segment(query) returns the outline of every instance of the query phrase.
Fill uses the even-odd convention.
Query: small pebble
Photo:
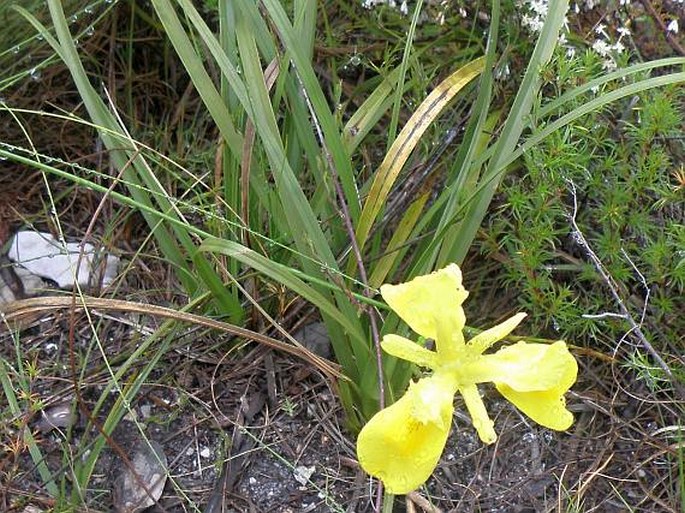
[[[150,417],[151,413],[151,405],[149,404],[145,404],[141,406],[140,407],[140,411],[142,418],[146,419]]]
[[[309,466],[311,467],[303,466],[299,466],[294,469],[293,475],[296,481],[302,485],[306,485],[313,474],[315,470],[315,466]]]
[[[56,429],[68,428],[74,424],[78,418],[76,414],[72,410],[71,403],[63,403],[45,409],[41,413],[41,417],[36,426],[41,433],[46,433]]]

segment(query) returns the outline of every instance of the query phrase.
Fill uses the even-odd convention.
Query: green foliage
[[[566,222],[559,203],[565,179],[580,180],[592,166],[589,157],[605,145],[606,124],[587,130],[581,115],[604,108],[610,102],[653,87],[683,80],[679,74],[664,75],[656,81],[637,79],[623,88],[612,87],[610,79],[624,77],[622,73],[596,79],[596,87],[610,92],[583,104],[581,93],[591,75],[577,83],[578,67],[601,69],[587,54],[572,64],[557,63],[568,83],[544,79],[553,67],[540,74],[550,59],[562,25],[566,3],[560,0],[551,8],[506,116],[492,103],[499,32],[499,3],[494,3],[483,59],[472,59],[482,46],[469,39],[469,46],[450,53],[449,69],[457,69],[429,95],[424,84],[441,70],[435,61],[421,59],[422,47],[401,36],[383,54],[383,66],[373,68],[377,76],[363,83],[364,101],[352,96],[341,106],[342,91],[334,81],[331,91],[325,89],[312,62],[316,42],[317,4],[310,0],[285,5],[274,0],[265,0],[262,11],[247,0],[218,4],[218,34],[189,0],[153,0],[154,15],[138,13],[155,30],[162,28],[202,102],[197,124],[180,130],[181,140],[197,146],[199,152],[169,151],[163,156],[132,136],[90,82],[60,3],[48,2],[56,37],[30,13],[21,11],[67,65],[90,117],[121,176],[116,183],[126,190],[109,194],[141,211],[165,259],[173,263],[178,280],[192,300],[209,293],[215,302],[207,313],[225,315],[239,325],[245,317],[240,278],[257,270],[257,287],[283,286],[315,305],[328,328],[336,357],[348,379],[338,386],[353,431],[378,409],[381,375],[391,402],[405,388],[412,368],[379,354],[368,306],[375,289],[366,282],[362,265],[377,287],[382,281],[402,281],[465,258],[507,168],[524,153],[536,194],[524,188],[512,195],[512,226],[501,225],[503,247],[511,254],[515,269],[508,281],[524,280],[532,293],[524,300],[544,323],[573,318],[588,326],[580,314],[586,306],[575,298],[572,285],[548,280]],[[427,186],[443,179],[445,186],[430,203],[426,193],[399,206],[407,210],[398,222],[381,214],[402,172],[406,176],[412,150],[425,152],[440,131],[436,118],[455,95],[484,68],[458,153],[439,168],[445,177],[429,176]],[[618,251],[621,239],[615,235],[626,216],[640,213],[626,208],[630,192],[598,183],[607,200],[596,208],[597,221],[615,231],[599,230],[593,240],[606,251]],[[378,169],[365,170],[368,150],[379,142],[373,127],[385,116],[392,128],[399,122],[399,106],[416,106],[427,97],[398,135],[381,142],[389,150]],[[88,170],[80,177],[37,160],[34,166],[102,192],[101,175]],[[635,187],[649,188],[662,161],[651,151],[643,151],[645,171],[635,180]],[[185,132],[214,123],[220,140],[218,149]],[[534,110],[541,90],[556,90],[558,98]],[[382,332],[398,331],[399,320],[393,315],[386,317]],[[566,271],[590,276],[586,266],[569,260]],[[627,277],[632,269],[615,258],[611,271]],[[642,140],[663,125],[661,117],[653,118]],[[6,156],[29,164],[30,158],[18,151],[5,152]],[[665,269],[663,251],[649,257]],[[191,166],[212,167],[214,173],[197,173]],[[391,16],[380,30],[388,30],[399,21]],[[523,229],[532,215],[536,229]],[[454,48],[448,33],[438,38]],[[581,144],[576,141],[576,133],[587,135]],[[359,250],[350,245],[353,230]],[[518,143],[523,134],[531,134],[522,146]],[[416,29],[420,13],[414,12],[413,25]],[[381,371],[375,361],[382,356],[384,364]],[[126,57],[133,63],[133,44]],[[339,111],[348,108],[349,122]],[[561,109],[568,115],[552,119]],[[626,160],[616,152],[616,163]]]
[[[9,46],[0,56],[7,72],[0,78],[0,92],[31,75],[32,65],[14,61],[14,43],[51,45],[53,52],[41,64],[65,61],[90,120],[49,112],[22,112],[0,102],[0,111],[13,117],[50,116],[97,130],[114,170],[110,176],[99,167],[61,161],[54,156],[0,141],[0,156],[112,198],[120,206],[142,214],[154,246],[149,252],[168,262],[190,307],[240,324],[250,319],[249,310],[262,308],[273,329],[284,334],[277,322],[294,296],[313,304],[328,327],[335,355],[348,379],[336,383],[353,432],[377,409],[381,398],[370,310],[380,313],[381,334],[407,330],[372,297],[382,281],[402,281],[465,258],[479,229],[478,249],[503,263],[497,284],[512,291],[539,330],[561,335],[572,341],[608,342],[612,348],[629,328],[621,318],[584,316],[616,311],[613,300],[570,222],[576,192],[578,227],[609,273],[636,319],[640,319],[649,288],[645,331],[652,341],[682,341],[685,279],[683,124],[682,58],[645,63],[607,74],[595,52],[552,55],[567,2],[556,1],[535,48],[514,22],[513,4],[494,2],[485,37],[477,20],[462,20],[456,9],[447,10],[445,24],[423,22],[441,8],[433,1],[409,18],[388,7],[368,12],[353,2],[336,2],[322,10],[314,0],[229,1],[152,0],[151,5],[131,2],[128,41],[112,50],[128,70],[122,91],[112,91],[115,110],[99,90],[97,60],[75,41],[84,37],[71,22],[74,2],[49,1],[50,14],[37,11],[37,2],[22,3],[37,32],[28,35],[5,31]],[[93,413],[101,412],[111,391],[118,397],[102,428],[110,434],[170,346],[165,326],[108,370],[107,384]],[[142,116],[154,102],[136,105],[133,85],[138,71],[138,28],[161,41],[150,64],[173,97],[173,107]],[[410,115],[444,78],[469,63],[479,70],[484,61],[484,73],[460,93],[464,98],[427,119],[418,138]],[[11,364],[0,359],[0,380],[12,417],[35,407],[26,392],[36,370],[19,359]],[[401,395],[414,369],[383,355],[383,382],[388,402]],[[75,484],[86,488],[105,440],[100,434],[86,455],[70,460]],[[664,375],[646,355],[635,352],[626,365],[653,390],[665,385]],[[529,56],[522,80],[494,81],[502,62]],[[459,128],[456,119],[463,123],[458,150],[449,146],[433,168],[425,166],[445,140],[445,131]],[[26,443],[51,495],[59,494],[36,443],[27,436]],[[388,158],[392,173],[379,170],[406,126],[410,135],[400,159]],[[356,234],[370,283],[364,284],[350,240]],[[401,188],[426,168],[418,190]],[[102,0],[99,20],[115,7]],[[391,202],[402,197],[396,217],[391,216]],[[146,363],[133,378],[130,374],[140,359]],[[295,406],[287,398],[282,409],[294,413]],[[367,48],[355,39],[362,32]]]
[[[622,296],[636,319],[641,319],[646,293],[649,288],[646,323],[662,342],[677,339],[685,328],[683,321],[683,232],[682,205],[685,198],[680,161],[685,147],[682,139],[684,94],[682,87],[672,86],[640,93],[577,119],[525,153],[523,168],[505,178],[498,215],[491,218],[487,227],[487,236],[479,243],[482,251],[503,261],[502,278],[510,287],[519,291],[518,300],[540,328],[574,341],[598,338],[614,343],[629,330],[627,323],[613,317],[587,318],[584,314],[596,315],[619,311],[605,284],[588,257],[587,249],[571,225],[576,191],[577,211],[575,219],[582,234],[617,285]],[[546,89],[561,94],[602,75],[600,59],[591,51],[570,59],[560,53],[544,74],[547,79]],[[594,95],[592,91],[569,102],[568,110],[580,106]],[[602,92],[609,93],[621,84],[605,84]],[[627,78],[629,84],[643,78],[638,74]]]

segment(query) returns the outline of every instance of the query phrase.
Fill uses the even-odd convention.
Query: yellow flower
[[[463,334],[465,316],[461,305],[469,295],[462,285],[461,271],[455,263],[446,268],[403,284],[381,286],[381,294],[390,307],[419,335],[435,340],[436,350],[431,351],[406,338],[392,334],[383,336],[382,348],[388,353],[432,370],[432,374],[410,385],[406,393],[395,403],[377,413],[364,427],[358,437],[357,452],[360,463],[366,472],[382,480],[390,493],[401,494],[414,490],[426,481],[433,471],[443,451],[451,425],[454,394],[461,393],[474,426],[483,442],[492,444],[496,439],[494,425],[487,413],[477,387],[478,383],[493,382],[502,395],[537,423],[555,430],[567,430],[573,422],[573,415],[566,409],[564,395],[577,379],[577,363],[562,340],[549,345],[521,342],[501,349],[493,354],[482,354],[496,342],[507,336],[527,315],[522,312],[465,342]]]

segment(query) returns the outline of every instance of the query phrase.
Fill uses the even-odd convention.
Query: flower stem
[[[386,490],[384,492],[382,509],[382,513],[392,513],[393,509],[394,499],[394,495]]]

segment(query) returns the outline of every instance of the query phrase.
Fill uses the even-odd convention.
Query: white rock
[[[98,254],[92,244],[86,243],[83,248],[84,253],[76,275],[76,267],[81,249],[80,245],[75,243],[62,244],[50,234],[31,231],[20,231],[15,235],[8,254],[9,258],[29,271],[34,274],[55,281],[60,288],[69,288],[74,286],[75,278],[79,285],[88,286],[91,273],[97,276],[97,268],[93,267]],[[108,254],[106,258],[102,285],[106,286],[112,282],[117,273],[119,258]]]
[[[151,415],[151,410],[152,408],[150,404],[144,404],[140,406],[140,412],[143,419],[148,419]]]
[[[302,485],[306,485],[313,474],[315,470],[315,466],[306,467],[308,466],[299,466],[294,469],[294,477],[296,481]]]

